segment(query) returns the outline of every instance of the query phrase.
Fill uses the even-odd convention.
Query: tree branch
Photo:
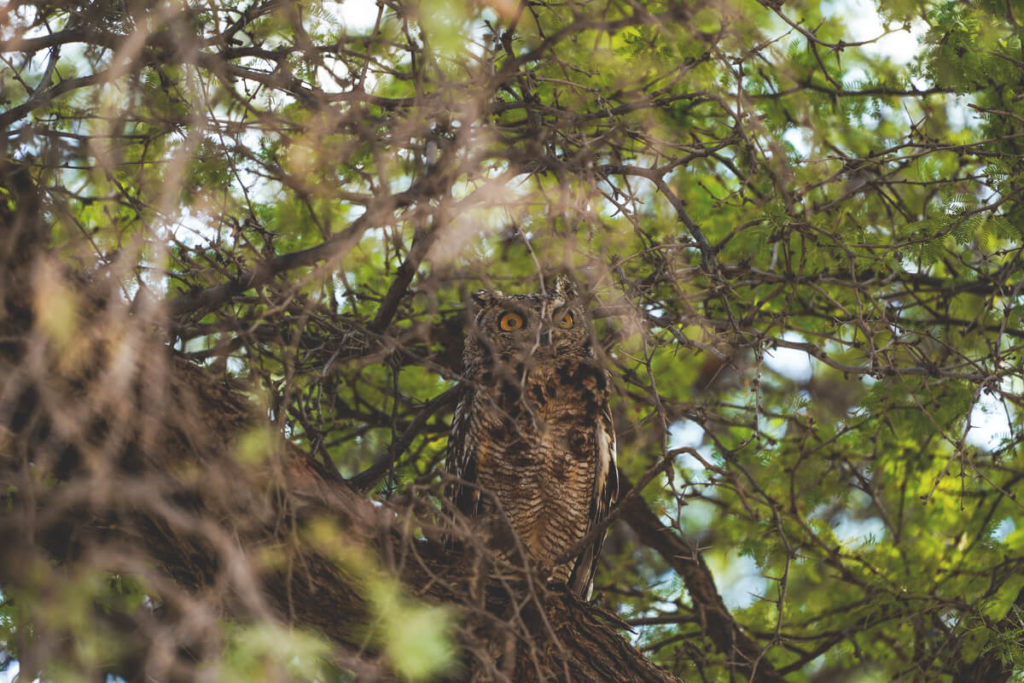
[[[726,655],[733,670],[750,681],[769,683],[784,681],[765,656],[765,650],[733,619],[719,593],[711,573],[699,552],[669,528],[665,527],[640,496],[626,496],[623,517],[644,544],[659,553],[663,559],[682,579],[691,597],[703,631],[711,640],[719,651]],[[620,487],[628,492],[633,487],[626,479],[620,479]]]

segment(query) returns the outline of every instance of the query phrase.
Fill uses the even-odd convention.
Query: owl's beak
[[[547,329],[541,330],[540,339],[540,344],[543,346],[551,346],[551,331]]]

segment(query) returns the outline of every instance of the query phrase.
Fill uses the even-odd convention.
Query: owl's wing
[[[606,402],[595,427],[596,431],[597,469],[586,534],[606,518],[613,504],[618,498],[618,479],[616,457],[616,442],[610,407]],[[590,546],[576,559],[569,581],[570,589],[584,600],[590,600],[597,563],[606,533],[601,531]]]
[[[469,413],[473,397],[471,391],[467,391],[456,406],[446,452],[446,472],[454,479],[447,485],[447,496],[462,513],[474,516],[478,511],[480,495],[479,490],[473,486],[477,477],[477,457],[476,448],[469,436]]]

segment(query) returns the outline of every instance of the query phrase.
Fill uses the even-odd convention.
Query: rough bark
[[[391,680],[397,675],[368,633],[372,619],[365,578],[344,556],[369,558],[370,565],[401,578],[407,592],[429,603],[450,605],[457,613],[461,668],[448,673],[453,680],[676,680],[650,663],[618,633],[622,626],[614,617],[564,594],[550,592],[521,576],[502,581],[479,574],[481,555],[471,548],[455,554],[438,541],[419,538],[409,530],[418,525],[439,537],[426,490],[414,490],[388,507],[376,506],[330,470],[274,436],[242,385],[176,357],[154,332],[158,306],[128,306],[109,279],[73,275],[46,251],[47,235],[29,180],[19,169],[4,168],[5,184],[18,190],[18,201],[3,213],[3,312],[0,351],[0,504],[0,547],[17,551],[0,553],[0,582],[6,595],[29,596],[42,568],[62,576],[52,586],[98,570],[109,576],[138,576],[151,600],[128,614],[93,604],[86,619],[98,629],[117,634],[124,647],[95,662],[84,662],[68,625],[28,616],[16,644],[22,673],[30,677],[56,659],[96,674],[110,672],[128,679],[185,680],[197,677],[224,652],[221,624],[265,622],[316,629],[333,643],[335,664],[365,680]],[[63,297],[75,298],[74,334],[64,339],[40,322],[40,312]],[[309,535],[323,519],[329,521],[342,557]],[[253,433],[264,435],[255,454],[245,445]]]

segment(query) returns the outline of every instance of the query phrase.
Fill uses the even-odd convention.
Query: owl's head
[[[506,295],[496,290],[482,290],[472,294],[474,314],[466,342],[465,359],[466,372],[472,375],[485,368],[494,365],[505,365],[511,369],[521,367],[529,368],[552,363],[564,359],[594,359],[592,329],[574,284],[560,277],[554,287],[545,293]]]

